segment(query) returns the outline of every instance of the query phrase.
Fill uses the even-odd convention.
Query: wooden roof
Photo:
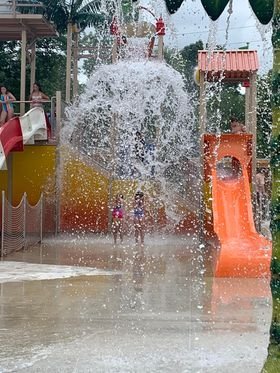
[[[51,37],[59,36],[53,25],[46,20],[41,14],[22,14],[18,13],[12,14],[0,13],[0,40],[3,41],[17,40],[21,40],[21,33],[24,28],[27,32],[27,39],[31,40],[36,38]]]
[[[229,50],[225,51],[221,50],[214,50],[212,51],[202,50],[198,52],[198,65],[199,71],[205,73],[207,81],[211,81],[216,80],[223,76],[223,81],[241,81],[248,80],[252,72],[257,72],[259,67],[257,51],[253,50]]]

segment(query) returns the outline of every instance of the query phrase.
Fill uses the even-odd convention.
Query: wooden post
[[[257,145],[257,92],[257,77],[256,73],[252,73],[250,77],[250,85],[251,89],[250,102],[251,123],[252,143],[252,188],[253,202],[253,206],[256,206],[256,173],[257,151],[256,152]],[[255,210],[256,213],[256,207],[254,210]]]
[[[200,95],[199,118],[199,125],[200,147],[200,170],[199,181],[200,179],[199,186],[199,212],[200,232],[199,234],[202,241],[204,240],[204,223],[205,215],[204,192],[204,136],[206,129],[206,118],[207,114],[206,101],[206,86],[205,77],[204,73],[200,71]]]
[[[108,224],[108,232],[111,232],[112,222],[111,204],[113,199],[112,192],[112,186],[114,181],[115,175],[115,166],[116,148],[115,150],[116,138],[117,118],[117,114],[113,113],[112,117],[110,135],[111,155],[111,170],[109,180],[109,196],[108,217],[109,215]]]
[[[25,98],[26,90],[25,92],[26,80],[26,58],[27,38],[27,34],[25,29],[23,29],[22,32],[22,36],[21,55],[21,73],[20,92],[20,101],[25,101],[26,97]],[[25,111],[25,103],[20,103],[20,114],[21,116],[24,115]]]
[[[161,62],[163,60],[164,56],[164,50],[163,35],[159,35],[158,38],[158,58]]]
[[[113,42],[112,53],[112,63],[116,63],[117,61],[117,37],[115,37]]]
[[[60,153],[60,134],[61,126],[62,112],[62,108],[61,103],[62,105],[61,96],[61,91],[57,91],[56,94],[56,139],[57,143],[56,150],[56,189],[55,187],[56,193],[56,207],[55,205],[56,211],[56,234],[61,231],[60,230],[60,200],[61,176],[62,172],[61,168]]]
[[[67,51],[66,70],[66,94],[65,99],[67,103],[69,103],[71,99],[71,69],[72,49],[72,25],[70,21],[67,25]]]
[[[75,98],[78,94],[78,50],[79,34],[80,33],[76,32],[74,34],[74,41],[73,60],[73,97]]]
[[[206,127],[206,114],[207,116],[206,109],[206,85],[204,73],[203,74],[200,70],[200,97],[199,116],[199,125],[200,135],[202,135],[205,133]]]
[[[31,67],[30,84],[30,92],[32,92],[33,84],[35,83],[36,79],[36,43],[35,40],[31,47]]]
[[[245,123],[246,131],[249,132],[251,131],[251,120],[250,105],[251,89],[250,87],[246,87],[245,90]]]
[[[7,157],[7,169],[8,176],[7,195],[7,199],[11,205],[12,203],[13,205],[13,152],[10,152]]]
[[[61,119],[62,121],[62,106],[61,91],[56,91],[56,133],[55,135],[57,139],[57,141],[58,143],[60,139]]]

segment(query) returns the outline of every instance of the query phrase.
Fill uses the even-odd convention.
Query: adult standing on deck
[[[31,102],[31,108],[38,107],[43,107],[43,102],[49,100],[49,97],[45,94],[42,92],[41,87],[39,83],[34,83],[33,86],[33,88],[31,93],[29,99]]]

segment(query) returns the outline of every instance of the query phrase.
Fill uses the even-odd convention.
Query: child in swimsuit
[[[134,221],[135,235],[135,239],[136,243],[139,243],[139,237],[142,245],[143,243],[144,245],[144,238],[145,234],[144,225],[144,218],[145,214],[144,203],[144,193],[140,191],[139,191],[135,194],[134,201]]]
[[[112,229],[114,240],[114,244],[118,243],[117,242],[117,237],[119,232],[121,243],[123,240],[123,226],[124,210],[124,206],[123,195],[121,194],[117,194],[116,197],[115,201],[115,205],[112,212],[112,220],[113,218],[112,225]]]
[[[14,108],[12,102],[16,100],[12,93],[9,92],[6,87],[2,86],[1,87],[0,102],[1,105],[0,109],[2,109],[0,117],[0,126],[2,125],[14,116]]]

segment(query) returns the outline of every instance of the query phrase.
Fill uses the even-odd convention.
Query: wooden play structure
[[[257,52],[249,50],[225,51],[199,51],[198,66],[200,81],[200,122],[201,156],[201,193],[205,192],[201,199],[201,219],[206,240],[215,235],[219,242],[219,248],[214,270],[215,277],[268,277],[270,273],[270,264],[272,248],[271,242],[256,231],[255,226],[253,210],[255,194],[256,160],[256,76],[258,68]],[[242,83],[246,90],[246,103],[245,107],[246,127],[246,133],[214,135],[205,133],[207,119],[206,104],[206,85],[219,79],[222,83]]]

